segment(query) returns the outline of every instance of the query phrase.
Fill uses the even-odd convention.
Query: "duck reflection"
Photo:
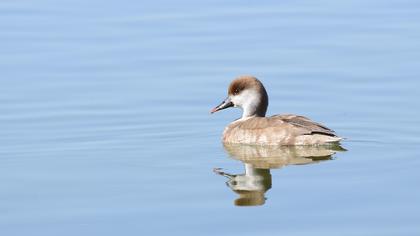
[[[280,168],[287,165],[299,165],[316,163],[333,159],[332,155],[339,151],[346,151],[338,145],[330,146],[268,146],[259,146],[235,144],[224,144],[225,150],[231,157],[244,163],[245,173],[241,174],[230,174],[225,172],[220,168],[215,168],[214,172],[228,178],[227,185],[235,192],[239,195],[234,204],[238,206],[254,206],[263,205],[266,199],[264,194],[272,187],[272,179],[270,169]]]

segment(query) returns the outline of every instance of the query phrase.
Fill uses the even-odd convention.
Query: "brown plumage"
[[[336,142],[340,140],[331,129],[312,121],[305,117],[293,115],[277,115],[270,117],[253,117],[246,119],[240,119],[228,125],[223,134],[223,143],[241,143],[265,145],[318,145],[330,142]]]
[[[306,117],[302,116],[289,114],[283,115],[276,115],[269,117],[265,117],[268,104],[268,97],[265,88],[259,80],[251,76],[243,76],[234,80],[230,85],[228,91],[228,98],[211,112],[215,112],[233,106],[242,108],[243,112],[242,118],[235,121],[228,125],[223,133],[223,143],[236,143],[266,145],[319,145],[337,142],[341,140],[332,130],[323,125],[313,121]]]

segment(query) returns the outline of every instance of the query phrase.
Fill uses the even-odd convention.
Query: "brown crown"
[[[256,78],[252,76],[241,76],[232,81],[228,89],[228,94],[231,95],[235,95],[239,94],[241,91],[251,88],[259,89],[258,90],[263,88],[263,86],[261,82]]]

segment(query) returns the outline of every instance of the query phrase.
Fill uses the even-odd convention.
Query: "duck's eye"
[[[235,89],[234,91],[234,95],[240,94],[239,93],[239,89]]]

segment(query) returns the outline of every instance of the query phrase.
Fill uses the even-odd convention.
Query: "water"
[[[420,4],[415,1],[228,1],[111,1],[5,1],[0,2],[0,144],[0,228],[3,235],[233,235],[418,235],[420,231],[419,177],[420,129]],[[231,155],[220,142],[221,132],[228,123],[241,115],[235,108],[211,115],[207,112],[226,96],[226,88],[232,78],[242,74],[254,74],[264,82],[270,97],[269,114],[294,113],[308,116],[329,126],[346,139],[342,146],[347,150],[311,164],[299,165],[292,156],[282,154],[286,162],[269,165],[269,161],[255,164],[266,166],[257,170],[245,160]],[[249,207],[235,206],[241,195],[233,191],[230,180],[217,173],[242,174],[246,171],[257,177],[251,181],[236,182],[260,189],[260,193],[247,195]]]

